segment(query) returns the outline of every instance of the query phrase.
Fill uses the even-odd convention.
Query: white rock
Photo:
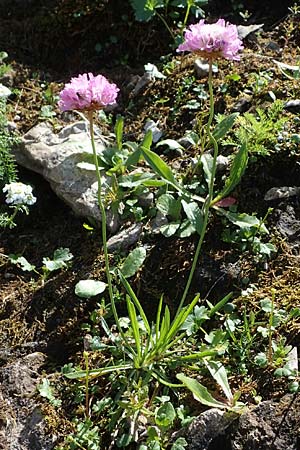
[[[56,134],[53,131],[52,126],[44,122],[37,125],[24,135],[22,139],[22,144],[15,149],[15,155],[17,163],[40,174],[49,182],[52,189],[62,200],[68,204],[77,215],[93,219],[98,223],[102,220],[97,201],[97,183],[94,171],[85,170],[78,168],[78,163],[85,161],[87,155],[92,154],[91,144],[88,133],[88,127],[86,122],[82,121],[65,127],[60,133]],[[110,232],[115,232],[120,224],[119,218],[108,213],[108,227]],[[102,152],[106,147],[100,137],[96,137],[96,148],[98,153]],[[102,174],[108,184],[109,184],[109,178]]]

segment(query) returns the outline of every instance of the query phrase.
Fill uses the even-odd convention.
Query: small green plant
[[[172,30],[172,27],[176,26],[180,28],[180,32],[182,33],[188,21],[190,14],[192,14],[197,18],[205,16],[202,7],[209,2],[206,0],[129,0],[130,3],[134,11],[136,20],[148,22],[156,16],[160,19],[170,34],[175,43],[176,42],[176,38]]]
[[[282,116],[283,106],[283,102],[280,100],[275,100],[267,111],[258,108],[255,115],[251,113],[245,113],[244,115],[237,118],[234,130],[234,139],[225,139],[224,143],[228,145],[236,145],[236,143],[243,142],[247,139],[249,151],[250,154],[266,156],[273,152],[274,147],[277,143],[277,139],[278,133],[282,131],[288,119]]]
[[[44,281],[48,278],[51,273],[57,270],[64,269],[70,267],[73,256],[71,252],[70,254],[69,248],[59,248],[54,251],[53,258],[51,259],[47,257],[43,257],[43,265],[40,270],[37,270],[35,265],[30,264],[24,256],[15,254],[11,254],[7,256],[8,261],[12,264],[16,265],[21,268],[22,271],[29,272],[33,272],[37,274]]]

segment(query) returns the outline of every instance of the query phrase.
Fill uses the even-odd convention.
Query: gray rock
[[[143,207],[148,208],[153,204],[154,198],[154,194],[150,191],[143,194],[138,197],[138,203]]]
[[[107,242],[108,250],[112,252],[118,250],[118,251],[122,250],[126,250],[138,241],[141,235],[142,229],[142,223],[136,223],[128,228],[123,230],[117,234],[111,237]]]
[[[286,186],[282,187],[275,187],[268,190],[264,197],[264,200],[267,201],[279,200],[284,198],[288,198],[294,196],[296,196],[300,194],[300,187],[289,187]]]
[[[200,59],[196,59],[194,62],[194,68],[196,76],[196,77],[200,79],[205,77],[208,75],[209,69],[209,64],[205,61]],[[216,67],[214,64],[212,68],[213,72],[213,73],[217,73],[218,71],[217,65]]]
[[[54,134],[52,126],[44,122],[37,125],[23,136],[21,145],[16,148],[14,153],[18,164],[23,166],[40,174],[49,182],[52,189],[62,200],[68,204],[77,215],[94,219],[97,223],[101,222],[101,216],[97,201],[97,184],[95,171],[92,165],[80,167],[77,164],[85,162],[87,156],[91,156],[92,152],[90,140],[88,134],[88,127],[86,122],[82,121],[73,124],[66,127],[58,134]],[[118,216],[108,213],[108,225],[109,231],[114,232],[118,229],[120,222]],[[103,140],[97,136],[96,141],[97,153],[103,151],[105,147]],[[109,185],[109,178],[103,174],[104,181]]]
[[[184,436],[188,443],[188,450],[208,450],[214,448],[224,448],[224,445],[216,446],[214,445],[217,440],[220,445],[223,439],[225,440],[225,433],[228,428],[236,418],[236,414],[226,412],[216,408],[211,409],[206,411],[193,420],[184,433]]]
[[[294,209],[291,205],[287,205],[285,211],[279,210],[275,212],[278,217],[276,224],[276,226],[279,231],[287,240],[291,245],[296,246],[300,245],[300,221],[297,217]]]
[[[248,111],[251,106],[251,102],[250,98],[248,98],[242,97],[244,98],[240,98],[233,106],[231,110],[232,112],[236,112],[243,113],[247,111]]]
[[[218,154],[216,164],[217,162],[216,168],[217,172],[224,172],[229,166],[230,162],[230,158],[222,155],[219,155]]]
[[[37,352],[28,355],[23,358],[8,364],[0,369],[0,450],[51,450],[55,447],[56,436],[49,436],[46,424],[33,395],[36,391],[36,387],[40,380],[38,371],[45,362],[45,356]]]
[[[131,93],[131,96],[134,97],[138,96],[144,89],[148,84],[152,82],[152,77],[150,73],[146,72],[142,77],[139,77],[138,76],[137,81]]]
[[[265,24],[254,24],[250,25],[238,25],[237,28],[239,37],[243,40],[244,38],[253,33],[262,29],[264,25]]]
[[[232,450],[299,450],[300,428],[299,430],[300,416],[300,396],[286,395],[278,402],[272,400],[263,402],[253,409],[249,409],[241,415],[236,430],[231,433],[231,445]]]
[[[283,107],[286,110],[292,113],[296,114],[300,113],[300,99],[294,99],[296,100],[291,100],[285,103]]]

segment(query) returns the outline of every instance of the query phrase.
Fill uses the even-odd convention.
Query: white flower
[[[32,194],[32,187],[23,183],[19,182],[13,182],[9,184],[6,184],[3,189],[3,192],[6,193],[6,203],[16,205],[32,205],[36,202],[36,198]]]

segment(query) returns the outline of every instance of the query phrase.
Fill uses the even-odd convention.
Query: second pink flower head
[[[115,84],[109,82],[104,76],[100,75],[95,76],[91,73],[87,73],[71,79],[70,83],[67,83],[62,91],[61,91],[58,105],[61,111],[76,110],[83,110],[88,111],[101,109],[104,107],[115,103],[119,90]]]
[[[229,23],[226,23],[224,19],[219,19],[215,24],[205,24],[203,19],[197,24],[191,25],[184,35],[184,41],[177,49],[178,52],[185,51],[194,52],[208,59],[214,59],[222,57],[231,60],[240,60],[238,52],[243,49],[242,41],[238,37],[237,27]]]

